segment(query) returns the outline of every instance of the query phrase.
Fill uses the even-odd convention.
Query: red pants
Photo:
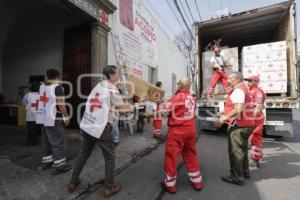
[[[226,72],[222,71],[213,71],[212,77],[211,80],[210,87],[209,87],[207,95],[211,95],[216,86],[219,80],[222,84],[226,92],[227,93],[229,89],[228,86],[228,81],[227,83],[228,78]]]
[[[253,148],[251,150],[251,155],[252,159],[256,160],[260,160],[263,156],[262,146],[263,142],[263,127],[265,119],[264,115],[263,117],[262,115],[258,120],[255,120],[255,128],[252,133],[250,137],[250,144]]]
[[[162,123],[162,119],[160,118],[154,118],[153,121],[153,137],[155,138],[159,138],[161,134]]]
[[[166,174],[165,185],[172,191],[176,190],[175,183],[176,185],[177,166],[179,159],[180,155],[182,155],[189,177],[194,187],[202,187],[202,178],[199,167],[199,163],[196,150],[196,134],[193,130],[193,128],[186,128],[186,132],[181,134],[175,134],[169,129],[165,147],[165,157],[164,166]]]

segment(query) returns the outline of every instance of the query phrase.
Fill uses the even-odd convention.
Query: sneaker
[[[69,193],[73,193],[78,187],[80,185],[81,181],[79,181],[79,182],[75,184],[71,183],[68,185],[68,189]]]
[[[195,183],[191,182],[192,185],[195,190],[198,191],[202,190],[203,186],[203,182],[197,183]]]
[[[105,197],[109,197],[117,193],[121,190],[121,186],[117,185],[109,187],[106,187],[104,190],[104,195]]]
[[[54,167],[54,168],[51,173],[53,175],[57,175],[65,173],[71,170],[73,168],[69,165],[66,164],[58,167]]]
[[[52,168],[53,164],[53,162],[49,162],[51,163],[43,163],[39,166],[36,168],[39,170],[46,170]]]
[[[176,187],[171,187],[173,188],[168,187],[164,182],[161,182],[161,187],[165,190],[163,191],[167,192],[171,194],[175,194],[176,192]]]

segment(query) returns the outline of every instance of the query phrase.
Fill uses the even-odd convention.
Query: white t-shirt
[[[222,70],[222,66],[225,66],[225,61],[223,56],[221,55],[219,56],[212,56],[210,60],[210,63],[211,67],[217,68],[221,70]]]
[[[154,112],[152,111],[157,110],[157,104],[155,102],[149,101],[148,100],[146,107],[146,112]]]
[[[234,104],[238,104],[236,103],[242,104],[240,103],[245,103],[245,94],[243,90],[238,88],[236,89],[234,89],[234,90],[231,94],[229,98],[230,98],[233,103]]]
[[[39,97],[40,97],[38,92],[30,92],[26,94],[23,99],[23,105],[25,106],[26,112],[26,121],[36,121],[36,116],[38,108],[38,103]]]

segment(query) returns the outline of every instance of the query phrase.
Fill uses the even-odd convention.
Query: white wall
[[[175,44],[161,27],[159,27],[158,30],[158,64],[158,81],[161,81],[166,92],[166,97],[171,96],[172,94],[172,73],[176,74],[177,81],[181,78],[187,76],[186,67],[188,65],[187,61],[179,50]]]
[[[40,13],[34,14],[17,22],[10,31],[8,39],[6,41],[3,54],[2,71],[2,77],[3,93],[8,101],[18,101],[18,88],[21,86],[27,86],[29,82],[29,75],[44,75],[47,69],[52,68],[62,71],[63,61],[63,48],[64,30],[73,26],[79,24],[78,17],[75,17],[64,14],[64,12],[54,11],[57,9],[49,9],[42,14]]]
[[[157,56],[158,66],[158,75],[157,80],[163,82],[163,88],[166,92],[167,97],[172,94],[172,73],[176,74],[177,80],[187,75],[186,68],[188,63],[175,44],[170,38],[162,27],[156,19],[157,28],[156,26],[158,38]],[[108,64],[116,64],[115,52],[114,51],[112,36],[113,35],[109,34],[108,41]],[[116,12],[112,15],[111,15],[109,19],[110,24],[108,25],[112,28],[111,33],[116,34],[117,26],[117,22],[118,18]],[[148,70],[145,69],[143,78],[148,81]],[[160,16],[153,17],[155,16],[148,10],[146,5],[144,5],[148,11],[151,16],[155,19]],[[117,0],[111,0],[118,7]]]

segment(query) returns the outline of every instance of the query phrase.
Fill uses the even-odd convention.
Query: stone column
[[[103,69],[107,64],[108,41],[108,36],[109,28],[102,25],[98,22],[94,22],[91,26],[92,37],[91,42],[92,42],[91,47],[91,73],[93,74],[97,74],[97,75],[101,74]],[[91,83],[93,88],[100,80],[99,78],[92,78]]]

